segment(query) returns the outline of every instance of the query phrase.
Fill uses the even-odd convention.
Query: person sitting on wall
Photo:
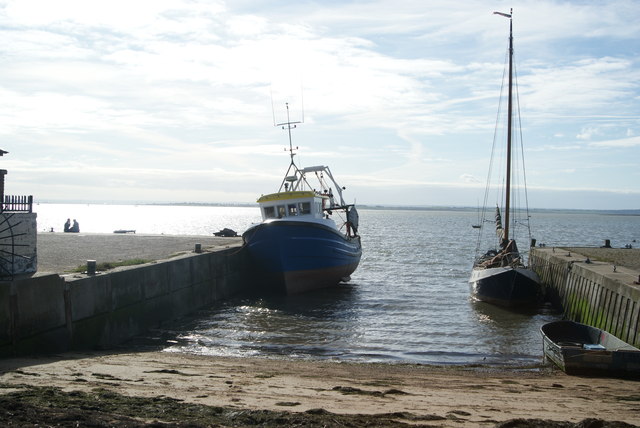
[[[64,232],[70,232],[71,224],[70,219],[66,219],[68,220],[64,223]]]
[[[78,223],[75,218],[73,221],[73,226],[69,229],[69,233],[70,232],[78,233],[80,231],[79,227],[79,223]]]

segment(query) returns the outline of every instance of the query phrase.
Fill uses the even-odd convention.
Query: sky
[[[10,152],[0,159],[0,168],[7,170],[6,194],[33,195],[36,201],[253,203],[262,194],[276,192],[289,164],[287,132],[274,124],[286,121],[285,103],[289,103],[291,121],[301,121],[291,133],[299,166],[327,165],[345,190],[345,200],[362,205],[422,206],[475,206],[482,200],[489,166],[509,32],[509,19],[492,13],[513,11],[514,46],[530,208],[557,209],[640,209],[640,1],[491,1],[409,0],[316,1],[114,0],[0,0],[0,149]]]

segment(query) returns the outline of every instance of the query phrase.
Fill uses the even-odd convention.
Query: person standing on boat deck
[[[69,232],[73,232],[78,233],[79,231],[79,223],[78,223],[75,218],[73,221],[73,225],[70,229]]]
[[[64,232],[68,232],[70,231],[71,223],[69,217],[66,222],[64,224],[64,229],[63,227]]]

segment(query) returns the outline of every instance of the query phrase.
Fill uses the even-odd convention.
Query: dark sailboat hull
[[[541,290],[539,278],[535,272],[530,269],[522,267],[497,267],[493,268],[474,269],[469,281],[471,289],[472,297],[477,300],[505,307],[512,307],[533,306],[539,303],[541,299]]]

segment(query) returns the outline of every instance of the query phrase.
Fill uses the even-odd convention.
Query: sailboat
[[[277,192],[263,195],[258,200],[263,222],[251,226],[241,236],[259,271],[260,282],[264,284],[264,291],[282,294],[295,294],[332,286],[348,281],[360,262],[362,250],[358,227],[358,214],[354,204],[346,204],[341,191],[346,189],[338,185],[328,166],[323,165],[300,168],[294,160],[295,150],[292,144],[291,131],[300,122],[292,122],[289,117],[289,107],[287,103],[287,122],[278,125],[288,130],[290,163]]]
[[[525,264],[524,255],[519,252],[516,242],[516,227],[524,225],[529,234],[529,241],[532,246],[535,242],[530,236],[528,208],[516,210],[513,205],[515,194],[515,184],[515,168],[513,140],[519,135],[514,132],[513,120],[514,106],[513,36],[512,9],[510,13],[493,12],[509,19],[510,23],[508,57],[508,94],[506,144],[506,172],[504,179],[503,210],[496,204],[494,217],[495,223],[495,235],[492,239],[494,247],[479,255],[482,243],[483,232],[486,223],[482,220],[471,277],[469,280],[472,297],[477,300],[507,307],[532,306],[538,303],[541,295],[540,281],[536,273]],[[491,191],[488,182],[485,197],[485,207]],[[516,221],[516,214],[525,214],[523,221]],[[486,207],[483,211],[483,218],[487,211]],[[524,186],[526,191],[526,180]],[[504,223],[502,218],[504,212]]]
[[[473,224],[472,225],[473,228],[478,229],[481,227],[481,221],[480,206],[478,201],[477,214],[477,223]]]

